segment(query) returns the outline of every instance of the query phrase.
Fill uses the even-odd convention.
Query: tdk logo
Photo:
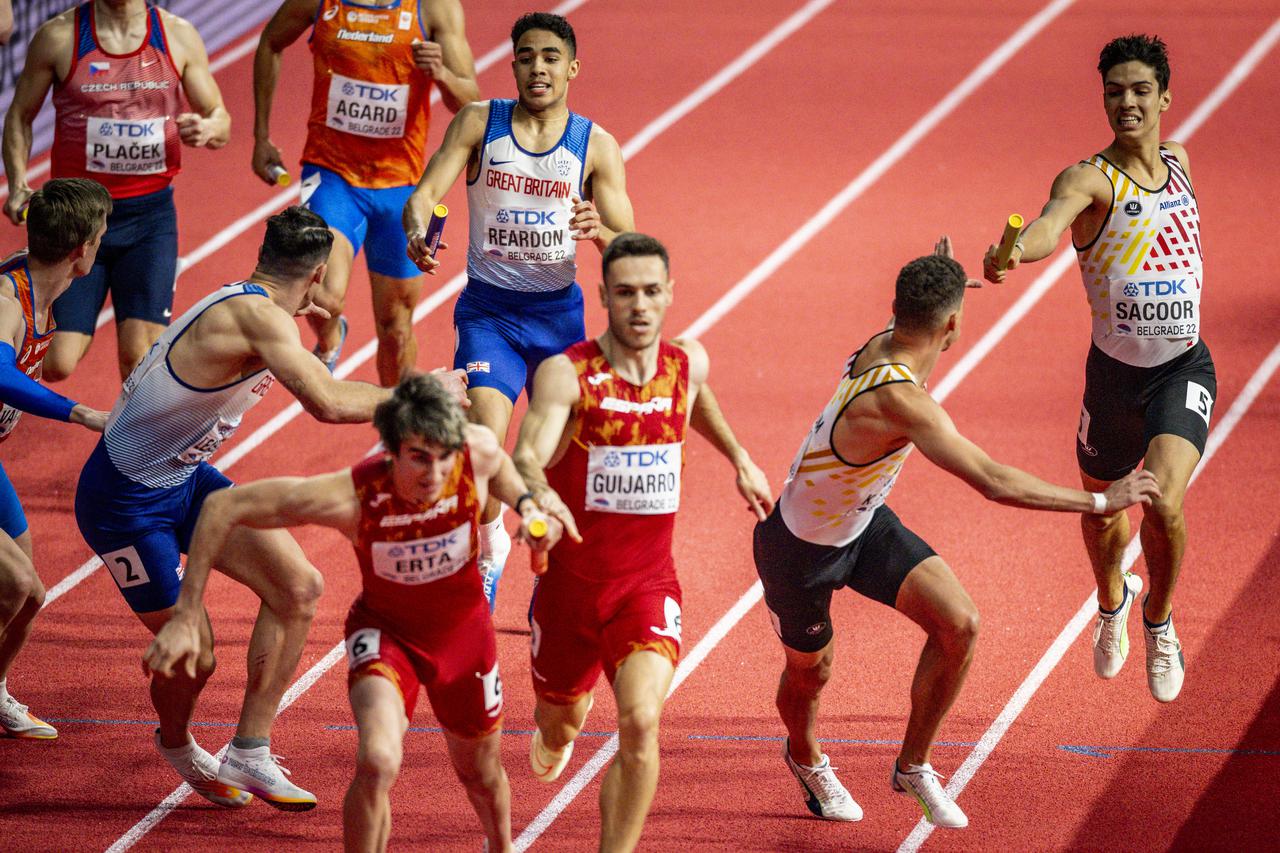
[[[510,213],[513,223],[521,225],[556,225],[555,218],[556,211],[544,210],[511,210]]]
[[[651,467],[657,465],[667,465],[669,450],[656,451],[648,450],[625,451],[618,452],[628,467]]]
[[[393,546],[388,552],[389,556],[396,558],[404,556],[417,556],[434,553],[452,546],[456,544],[458,539],[458,533],[453,533],[446,536],[422,541],[405,543],[401,545]]]
[[[1142,208],[1141,203],[1135,200],[1132,200],[1125,203],[1124,207],[1124,211],[1127,215],[1136,216],[1142,212]]]
[[[99,131],[100,136],[112,136],[129,138],[146,137],[153,135],[154,127],[154,122],[141,123],[127,122],[114,122],[100,124]]]
[[[1142,282],[1131,282],[1125,285],[1123,292],[1126,297],[1136,297],[1140,295],[1146,297],[1160,297],[1186,294],[1184,279],[1170,281],[1162,280]]]
[[[363,83],[350,81],[343,84],[342,90],[344,95],[350,97],[354,96],[371,101],[381,101],[396,102],[399,92],[398,88],[385,88]]]

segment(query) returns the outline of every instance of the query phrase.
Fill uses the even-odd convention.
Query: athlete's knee
[[[810,661],[798,662],[789,660],[784,670],[782,678],[785,685],[810,695],[815,695],[822,690],[831,678],[832,672],[833,656],[828,653]]]
[[[487,756],[477,756],[475,760],[461,765],[455,765],[455,772],[462,785],[468,790],[475,793],[488,794],[497,791],[503,780],[504,772],[497,752]]]
[[[387,743],[383,744],[371,744],[360,749],[357,756],[356,781],[368,787],[384,791],[390,789],[398,777],[402,760],[402,750],[394,744]]]
[[[980,628],[980,618],[976,607],[970,605],[956,610],[939,623],[934,635],[943,646],[956,654],[971,655],[976,644]]]
[[[1125,511],[1121,510],[1113,513],[1085,513],[1081,515],[1081,524],[1086,531],[1095,535],[1103,535],[1110,532],[1126,522]]]
[[[19,555],[11,560],[6,560],[0,575],[0,617],[6,623],[24,610],[34,607],[38,609],[43,603],[45,590],[34,569],[24,555]]]
[[[1144,506],[1144,519],[1149,523],[1154,523],[1163,528],[1170,528],[1181,524],[1183,520],[1183,494],[1180,490],[1176,492],[1163,493],[1160,497],[1153,499],[1151,503]]]
[[[68,348],[64,348],[56,350],[51,346],[44,359],[41,368],[41,379],[46,382],[59,382],[65,380],[71,375],[79,361],[79,356]]]
[[[308,563],[305,568],[295,572],[283,587],[283,602],[286,616],[298,618],[313,618],[324,589],[324,580],[320,572]]]
[[[661,707],[645,703],[636,705],[621,712],[618,718],[620,748],[633,753],[644,753],[656,748],[660,723]]]

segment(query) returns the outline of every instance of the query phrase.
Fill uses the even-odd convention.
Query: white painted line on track
[[[190,254],[179,258],[178,275],[203,260],[275,211],[283,208],[299,197],[300,187],[296,184],[276,195],[216,234]],[[302,412],[301,406],[294,402],[224,454],[214,465],[224,471]],[[42,610],[95,572],[102,564],[98,556],[94,556],[48,590]],[[465,274],[458,274],[442,288],[423,299],[415,308],[412,320],[415,324],[441,304],[446,299],[458,292],[465,283]],[[376,353],[376,337],[351,355],[335,369],[335,376],[343,379]],[[476,63],[477,73],[485,71],[509,52],[509,45],[505,42],[493,48]],[[567,0],[552,11],[564,16],[589,0]],[[94,329],[99,329],[114,318],[113,307],[107,306],[98,316]],[[255,46],[258,36],[254,34],[229,50],[247,53]],[[431,103],[440,102],[439,89],[432,89]]]
[[[657,134],[647,132],[651,126],[661,123],[664,131],[693,109],[682,107],[687,102],[702,104],[750,66],[739,58],[728,66],[737,69],[733,75],[718,74],[713,78],[718,84],[713,90],[704,84],[641,130],[636,138],[643,138],[643,144],[630,148],[623,146],[624,158],[628,158],[648,144]],[[218,460],[215,466],[224,471],[303,411],[295,401]],[[109,853],[128,850],[193,791],[184,782],[158,806],[109,848]],[[341,643],[290,688],[277,713],[309,688],[340,659],[343,645]],[[797,28],[796,19],[802,16],[807,20],[836,0],[812,0],[743,54],[750,55],[766,42],[772,47],[779,41],[773,34],[779,31],[794,32]],[[415,324],[459,290],[465,282],[465,273],[460,273],[418,305],[413,313]],[[334,375],[343,379],[376,353],[376,340],[371,340],[336,367]],[[67,579],[76,578],[73,583],[56,585],[46,596],[46,606],[96,570],[102,562],[94,556]],[[678,670],[673,681],[674,688],[693,670],[690,666],[683,675]],[[565,6],[580,5],[587,0],[570,0]],[[688,656],[692,659],[699,654],[696,649]],[[726,620],[725,633],[733,626]],[[609,759],[597,757],[601,765]],[[714,646],[708,645],[703,656]]]
[[[875,182],[983,82],[1014,56],[1016,52],[1071,4],[1074,0],[1057,0],[1030,19],[876,160],[739,282],[677,337],[698,337],[713,326],[829,224],[842,211]],[[518,853],[526,851],[602,769],[619,747],[616,732],[576,773],[520,834],[514,843]],[[668,692],[670,696],[762,597],[762,586],[757,580],[680,662]],[[1001,336],[1014,324],[1008,323]],[[934,394],[940,403],[944,397]]]
[[[1018,688],[947,785],[947,792],[954,799],[961,793],[1035,694],[1091,620],[1096,608],[1096,593],[1091,593]],[[1169,138],[1181,141],[1188,140],[1252,72],[1280,38],[1280,19],[1277,19],[1243,56],[1222,81]],[[1280,364],[1280,344],[1263,362],[1208,439],[1205,452],[1189,483],[1194,483],[1210,459],[1230,434]],[[915,853],[931,834],[935,826],[922,818],[898,849],[898,853]],[[1127,572],[1141,551],[1140,538],[1135,534],[1124,552],[1122,566]]]
[[[106,853],[123,853],[135,844],[194,791],[187,783],[183,782],[155,808],[107,849]],[[277,716],[286,709],[344,656],[344,642],[339,642],[329,652],[290,687],[279,703]],[[214,756],[219,759],[226,753],[227,744]]]
[[[1090,593],[1021,684],[946,786],[948,794],[954,799],[962,792],[1039,689],[1097,613],[1096,593]],[[1280,344],[1276,345],[1260,365],[1207,440],[1205,452],[1189,483],[1193,484],[1251,406],[1280,366]],[[932,833],[934,826],[922,818],[898,849],[899,853],[915,853]],[[1122,571],[1128,571],[1141,553],[1140,537],[1135,533],[1123,554]]]

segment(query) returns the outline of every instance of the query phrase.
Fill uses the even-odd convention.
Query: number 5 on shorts
[[[1209,424],[1213,403],[1213,397],[1204,386],[1192,381],[1187,381],[1186,407],[1198,414]]]

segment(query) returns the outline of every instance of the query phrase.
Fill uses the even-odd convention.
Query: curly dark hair
[[[1102,76],[1104,83],[1108,71],[1114,66],[1132,61],[1140,62],[1153,69],[1160,93],[1166,91],[1171,77],[1166,44],[1157,36],[1150,36],[1143,34],[1132,34],[1114,39],[1105,45],[1100,54],[1098,69]]]
[[[911,261],[900,270],[896,281],[894,307],[895,324],[909,330],[927,331],[936,329],[962,301],[967,278],[963,267],[954,259],[936,255],[927,255]]]
[[[570,59],[576,58],[576,38],[573,28],[565,18],[556,14],[541,12],[523,14],[514,24],[511,33],[512,46],[514,50],[522,36],[530,30],[544,30],[550,32],[562,40],[567,45]]]

